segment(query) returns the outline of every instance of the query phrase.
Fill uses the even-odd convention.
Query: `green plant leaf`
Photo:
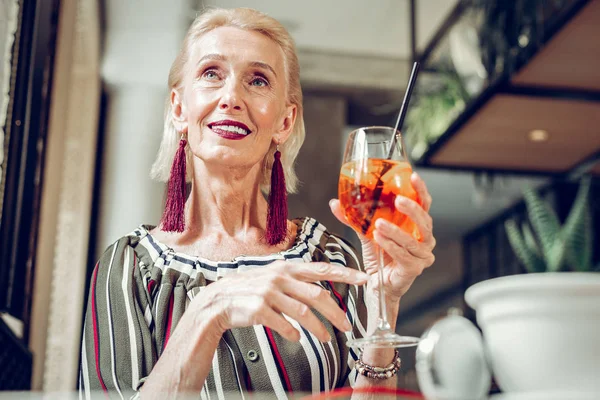
[[[528,272],[541,272],[545,271],[546,267],[541,257],[532,252],[525,243],[525,241],[514,220],[507,220],[505,223],[505,228],[509,242],[515,254],[524,266]]]
[[[592,240],[593,232],[591,218],[588,201],[591,182],[590,177],[586,177],[581,180],[576,197],[568,217],[562,229],[561,234],[565,241],[566,247],[566,255],[567,261],[571,268],[578,271],[589,271],[592,266]]]
[[[547,270],[549,272],[557,272],[561,270],[565,263],[566,253],[566,244],[561,235],[559,235],[556,240],[554,244],[549,251],[547,259],[546,258]]]
[[[551,254],[552,250],[560,231],[561,226],[557,216],[553,209],[545,202],[541,200],[533,189],[525,189],[524,194],[525,202],[527,207],[529,220],[541,244],[543,256],[547,264],[550,264],[550,258],[555,256],[555,254]]]
[[[592,269],[593,241],[593,231],[591,214],[588,207],[585,207],[585,211],[582,213],[581,222],[574,224],[572,229],[570,225],[565,224],[563,228],[565,232],[565,238],[567,247],[566,252],[567,261],[573,270],[580,271],[588,271]]]
[[[523,233],[524,239],[524,241],[527,246],[536,256],[541,257],[541,253],[537,242],[529,226],[526,222],[524,222],[521,228]]]

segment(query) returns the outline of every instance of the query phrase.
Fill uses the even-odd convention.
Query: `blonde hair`
[[[287,140],[278,147],[281,152],[281,159],[286,179],[286,188],[289,193],[295,193],[298,185],[298,179],[294,170],[294,163],[305,137],[305,130],[303,117],[302,94],[300,85],[299,66],[295,45],[293,40],[283,25],[273,18],[256,10],[246,8],[224,9],[215,8],[205,11],[195,19],[185,37],[180,51],[170,69],[168,81],[169,89],[181,89],[186,64],[192,53],[192,45],[204,35],[214,29],[221,27],[235,27],[241,29],[258,32],[268,37],[280,46],[284,55],[284,66],[287,77],[287,101],[297,107],[297,117],[291,133]],[[150,175],[153,179],[165,182],[169,180],[171,166],[179,144],[180,136],[175,127],[173,121],[172,108],[169,95],[166,101],[163,136],[157,157],[152,167]],[[262,162],[260,189],[267,194],[270,186],[270,179],[276,144],[271,142],[271,147]],[[192,181],[192,169],[188,167],[186,181]],[[192,156],[190,151],[186,151],[187,163],[191,166]]]

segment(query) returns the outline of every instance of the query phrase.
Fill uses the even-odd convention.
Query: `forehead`
[[[269,64],[278,74],[284,70],[284,59],[283,52],[278,44],[266,36],[258,32],[241,29],[233,27],[220,27],[210,31],[199,38],[192,46],[193,61],[195,62],[207,54],[220,54],[225,56],[228,61],[237,62],[261,62]]]

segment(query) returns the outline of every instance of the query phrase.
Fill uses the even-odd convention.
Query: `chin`
[[[223,168],[242,168],[249,169],[262,162],[262,158],[258,159],[256,157],[256,152],[249,152],[247,148],[242,151],[225,146],[219,146],[219,148],[214,148],[209,151],[201,152],[197,157],[201,159],[206,165],[217,165]]]

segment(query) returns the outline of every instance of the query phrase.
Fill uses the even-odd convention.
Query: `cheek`
[[[217,102],[217,98],[215,94],[204,91],[196,90],[192,90],[188,98],[188,115],[191,125],[199,125],[205,117],[211,113]]]
[[[267,129],[272,130],[276,128],[280,118],[281,110],[280,106],[274,102],[270,101],[264,101],[260,103],[255,105],[254,110],[255,108],[256,117],[260,124],[263,129]]]

